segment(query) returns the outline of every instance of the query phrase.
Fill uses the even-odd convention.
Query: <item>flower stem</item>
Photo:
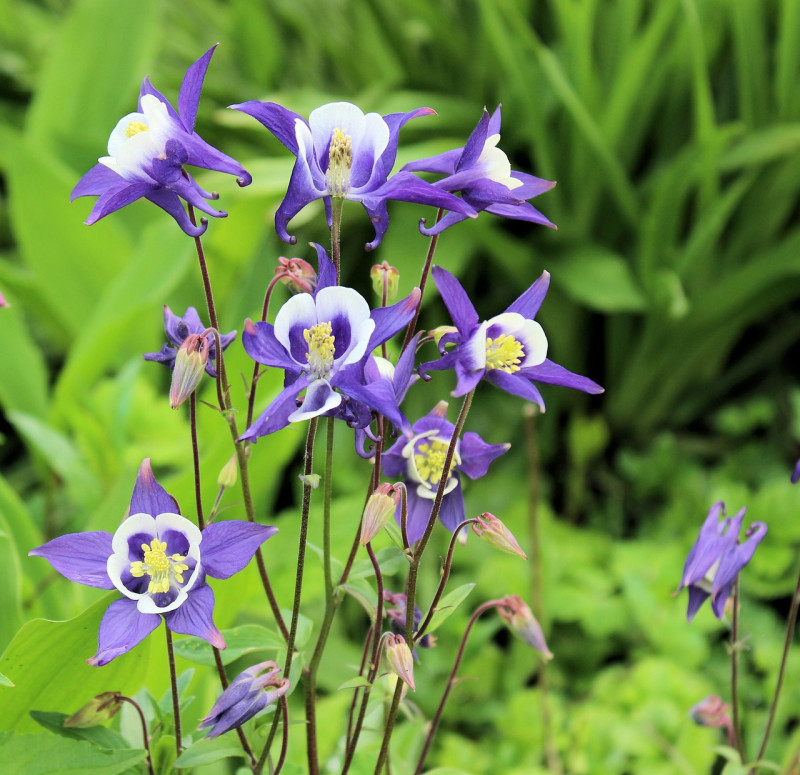
[[[246,425],[246,429],[252,425],[260,364],[256,361],[254,365],[253,373],[248,394],[248,407]],[[279,278],[275,275],[270,282],[266,290],[262,307],[261,322],[265,322],[267,319],[270,301],[272,292]]]
[[[331,197],[331,257],[335,268],[336,278],[336,284],[340,284],[340,264],[341,242],[341,224],[344,198],[340,197]]]
[[[744,764],[746,760],[741,732],[739,713],[739,684],[738,675],[740,646],[739,641],[739,581],[738,576],[734,584],[733,599],[733,610],[731,640],[731,690],[733,719],[732,717],[735,746],[740,756],[741,763]]]
[[[288,714],[288,704],[285,696],[280,696],[280,704],[282,720],[282,742],[281,749],[278,761],[274,770],[273,775],[279,775],[285,762],[288,750],[289,736],[288,725],[289,727]]]
[[[133,706],[138,714],[142,729],[144,747],[147,753],[146,762],[149,775],[154,775],[154,772],[147,725],[144,714],[139,704],[135,700],[123,695],[119,694],[116,696],[118,700],[127,702]]]
[[[782,689],[789,652],[793,638],[800,604],[800,571],[799,571],[787,621],[787,627],[782,657],[775,690],[771,704],[767,724],[764,735],[756,760],[759,761],[763,759],[771,733],[777,709],[779,697]]]
[[[172,634],[170,629],[165,620],[165,630],[172,699],[176,748],[178,758],[182,752],[181,726],[179,700],[173,646]]]
[[[196,507],[198,526],[201,531],[204,529],[205,525],[203,514],[200,469],[198,440],[197,435],[196,408],[196,392],[192,392],[190,399],[190,422],[194,477]]]
[[[483,604],[475,611],[470,620],[461,641],[457,655],[443,694],[434,716],[430,724],[428,733],[416,767],[414,775],[420,774],[436,731],[440,722],[444,707],[454,684],[458,670],[462,661],[468,637],[472,628],[480,615],[490,608],[499,606],[502,601],[490,601]]]

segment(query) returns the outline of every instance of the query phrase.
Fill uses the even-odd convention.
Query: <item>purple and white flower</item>
[[[379,244],[388,226],[387,200],[398,200],[442,207],[473,218],[477,213],[468,203],[422,180],[410,172],[400,172],[389,178],[395,162],[400,129],[410,119],[435,113],[431,108],[420,108],[413,111],[382,116],[376,113],[365,114],[355,105],[345,102],[326,104],[312,111],[308,120],[278,104],[253,100],[230,107],[249,114],[260,122],[290,151],[297,157],[286,195],[275,215],[276,231],[282,240],[294,244],[297,240],[287,232],[288,222],[312,201],[323,199],[331,226],[331,197],[361,202],[375,226],[375,239],[366,246],[370,251]]]
[[[107,590],[117,589],[124,597],[110,604],[100,624],[97,653],[87,661],[99,667],[133,648],[157,627],[163,618],[170,629],[178,633],[199,636],[218,648],[225,648],[225,641],[213,622],[214,595],[205,575],[225,580],[244,568],[262,543],[277,532],[277,528],[243,521],[215,522],[202,531],[181,515],[176,502],[154,478],[149,459],[145,459],[139,469],[127,517],[113,535],[102,530],[64,535],[30,551],[28,555],[43,557],[60,573],[71,581]]]
[[[747,507],[741,509],[734,517],[721,519],[725,514],[724,504],[718,501],[711,508],[695,543],[690,551],[684,566],[681,582],[677,592],[688,586],[689,594],[687,619],[691,621],[705,600],[710,596],[712,610],[717,619],[722,619],[726,602],[739,573],[751,560],[756,548],[768,531],[764,522],[753,522],[745,533],[745,541],[739,544],[739,535]]]
[[[450,192],[460,192],[461,198],[477,211],[485,211],[499,216],[536,223],[556,228],[554,224],[527,201],[553,188],[557,183],[517,171],[512,171],[507,155],[497,146],[500,139],[501,111],[499,106],[491,116],[485,108],[483,114],[464,147],[403,165],[402,171],[419,171],[442,174],[447,176],[433,184],[437,187]],[[451,210],[430,229],[420,223],[420,232],[431,236],[466,218],[463,213]]]
[[[289,298],[277,314],[274,323],[246,321],[243,342],[247,354],[260,363],[285,370],[284,389],[240,438],[251,441],[297,422],[323,415],[335,416],[347,420],[354,428],[369,425],[372,410],[381,413],[400,428],[408,424],[399,410],[396,391],[391,381],[383,379],[367,380],[365,367],[371,353],[409,323],[415,312],[420,293],[418,289],[397,304],[371,311],[365,299],[355,290],[333,284],[335,273],[324,249],[316,244],[320,263],[319,281],[313,294],[301,293]],[[298,407],[297,400],[301,393],[305,393]]]
[[[249,185],[251,177],[238,162],[206,143],[194,130],[200,94],[207,69],[216,45],[189,67],[181,85],[177,112],[163,95],[145,78],[141,87],[137,111],[121,118],[108,139],[108,155],[100,158],[98,163],[82,177],[72,192],[71,199],[94,194],[99,197],[85,223],[91,224],[140,198],[144,197],[168,212],[189,236],[199,236],[206,230],[205,218],[198,227],[192,224],[182,204],[181,199],[209,215],[223,217],[227,214],[212,207],[206,200],[215,200],[217,195],[202,189],[184,169],[184,164],[236,175],[240,186]]]
[[[481,380],[485,379],[505,391],[536,403],[545,411],[544,401],[534,382],[561,385],[593,394],[605,392],[603,388],[588,378],[572,373],[547,358],[548,342],[541,325],[534,319],[547,293],[550,277],[547,271],[501,314],[482,322],[464,289],[453,275],[440,267],[433,267],[433,274],[437,287],[455,325],[455,330],[443,335],[439,341],[440,359],[422,364],[419,370],[422,374],[435,370],[455,369],[457,384],[452,396],[462,396],[474,389]]]
[[[445,459],[455,429],[454,425],[446,420],[447,402],[439,402],[431,412],[413,424],[410,438],[400,438],[382,455],[383,471],[387,477],[404,479],[407,489],[407,534],[410,545],[420,539],[425,532],[444,469]],[[491,463],[510,448],[510,444],[487,444],[475,432],[466,432],[456,443],[454,457],[445,485],[439,516],[443,525],[451,532],[466,518],[460,477],[462,473],[472,479],[480,478],[486,474]],[[401,525],[401,508],[399,504],[395,513],[396,521]]]

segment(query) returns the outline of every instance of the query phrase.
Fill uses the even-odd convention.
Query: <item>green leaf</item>
[[[180,757],[176,760],[173,766],[179,769],[210,764],[225,758],[244,755],[241,746],[233,743],[234,738],[230,736],[224,736],[213,739],[202,739],[184,751]]]
[[[593,247],[567,254],[559,261],[553,282],[573,299],[594,310],[611,313],[620,312],[638,312],[646,309],[646,300],[633,277],[629,266],[622,257],[600,247]]]
[[[63,722],[71,716],[65,713],[55,712],[30,711],[30,716],[41,726],[49,731],[61,736],[73,739],[83,740],[101,748],[110,749],[125,749],[130,750],[130,746],[122,735],[101,725],[81,728],[75,727],[64,727]]]
[[[145,760],[145,750],[133,749],[111,751],[95,747],[87,742],[72,740],[44,733],[38,734],[15,735],[7,732],[0,734],[0,758],[3,762],[4,775],[49,775],[53,773],[81,775],[90,772],[94,775],[116,775]]]
[[[407,563],[403,552],[393,547],[384,547],[375,555],[383,576],[386,577],[395,573],[406,567]],[[361,578],[369,578],[375,576],[375,569],[370,559],[363,559],[354,563],[354,564],[348,579]]]
[[[427,628],[426,633],[432,633],[448,619],[463,602],[470,593],[475,587],[476,583],[469,583],[459,587],[442,597],[431,620],[429,627]]]
[[[338,690],[353,689],[363,687],[369,687],[373,684],[364,676],[360,675],[346,681],[337,687]]]
[[[10,641],[22,622],[22,614],[20,594],[20,582],[22,575],[19,559],[19,552],[14,540],[14,536],[2,505],[2,496],[0,496],[0,609],[3,613],[0,623],[0,649],[4,648]],[[1,677],[0,685],[14,686],[11,682],[4,684]]]
[[[13,687],[16,685],[3,674],[0,674],[0,686]]]
[[[20,410],[40,417],[44,415],[47,407],[47,370],[40,350],[30,334],[28,326],[24,320],[20,309],[15,306],[4,310],[0,318],[0,339],[3,343],[3,359],[6,364],[14,364],[14,368],[0,369],[0,402],[6,410]]]
[[[247,653],[262,650],[277,650],[285,647],[285,643],[279,634],[261,625],[249,624],[221,631],[227,645],[227,649],[221,650],[220,654],[223,664],[227,665]],[[174,652],[183,658],[195,663],[208,666],[216,665],[212,646],[200,638],[188,637],[174,642]]]
[[[74,712],[91,698],[112,687],[129,696],[134,695],[143,682],[149,657],[149,641],[145,641],[101,668],[89,666],[84,661],[96,651],[99,623],[108,606],[119,594],[115,593],[105,596],[76,618],[63,622],[35,619],[25,624],[15,637],[0,660],[0,671],[16,684],[15,689],[0,689],[0,728],[29,731],[36,728],[35,722],[28,716],[29,711],[38,709]]]
[[[377,592],[365,578],[351,578],[345,583],[338,587],[352,596],[362,605],[369,616],[374,619],[376,608]]]

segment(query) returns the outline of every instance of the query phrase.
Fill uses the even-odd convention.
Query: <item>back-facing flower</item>
[[[435,370],[454,369],[458,380],[453,396],[462,396],[472,390],[483,378],[509,393],[537,403],[544,412],[544,400],[533,382],[561,385],[593,394],[605,392],[603,388],[588,378],[572,373],[547,358],[548,342],[541,325],[534,319],[547,293],[550,277],[547,271],[502,313],[482,323],[475,309],[461,284],[452,274],[438,266],[433,268],[434,281],[455,325],[455,331],[449,331],[439,338],[440,359],[422,364],[419,369],[421,374]]]
[[[443,174],[447,177],[435,182],[435,186],[449,192],[459,192],[463,200],[477,211],[485,211],[499,216],[536,223],[556,228],[542,213],[526,201],[551,189],[557,184],[526,173],[512,170],[506,154],[497,146],[500,139],[501,111],[499,106],[491,116],[484,107],[483,114],[464,147],[403,165],[403,171],[420,171]],[[435,235],[466,217],[461,212],[451,211],[429,229],[420,224],[420,231],[427,235]]]
[[[282,240],[294,244],[297,240],[287,232],[288,222],[313,200],[324,199],[330,227],[331,219],[331,197],[362,202],[375,227],[375,239],[366,246],[369,251],[379,244],[388,226],[387,200],[398,200],[442,207],[473,218],[477,213],[470,205],[442,189],[427,183],[411,173],[402,171],[389,178],[396,158],[400,128],[410,119],[435,113],[431,108],[420,108],[413,111],[382,116],[376,113],[364,113],[355,105],[345,102],[329,103],[312,111],[307,121],[298,114],[275,103],[254,100],[230,106],[257,119],[289,150],[297,157],[286,196],[276,212],[275,221],[277,233]]]
[[[107,590],[117,589],[124,597],[110,604],[100,624],[97,653],[87,661],[99,667],[133,648],[158,626],[162,617],[173,632],[201,637],[217,648],[225,648],[225,641],[213,622],[214,594],[205,580],[206,575],[225,580],[244,568],[262,543],[277,532],[277,528],[244,521],[223,521],[210,524],[202,532],[192,523],[180,515],[177,503],[154,478],[149,459],[145,459],[139,469],[127,517],[113,535],[104,531],[97,531],[64,535],[30,551],[28,555],[44,557],[60,573],[71,581]]]
[[[216,45],[189,67],[181,85],[178,100],[178,112],[146,77],[141,87],[137,111],[121,118],[109,137],[107,155],[81,178],[71,194],[71,199],[92,194],[99,197],[85,223],[91,224],[140,198],[144,197],[168,212],[189,236],[198,236],[206,230],[205,222],[197,226],[192,224],[182,204],[181,199],[212,216],[223,217],[227,214],[210,206],[206,200],[217,199],[216,195],[201,188],[184,169],[184,164],[236,175],[240,186],[249,185],[251,177],[238,162],[206,143],[194,130],[199,99],[207,68]]]

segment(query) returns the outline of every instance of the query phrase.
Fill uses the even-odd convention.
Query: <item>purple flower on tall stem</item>
[[[447,402],[439,402],[430,413],[413,424],[411,438],[400,438],[382,455],[383,471],[387,477],[404,479],[407,489],[407,534],[410,545],[422,537],[428,523],[441,478],[448,449],[455,429],[454,425],[446,420]],[[487,444],[475,432],[466,432],[456,443],[453,461],[444,490],[439,517],[445,528],[452,532],[466,517],[460,478],[462,473],[472,479],[480,478],[486,474],[491,463],[510,448],[509,444]],[[397,523],[401,523],[401,508],[399,504],[395,513]]]
[[[747,508],[742,508],[734,517],[721,519],[725,514],[724,504],[718,501],[711,508],[695,543],[690,551],[684,566],[681,582],[677,592],[688,586],[689,594],[687,619],[691,621],[704,601],[710,596],[713,614],[720,620],[723,616],[725,605],[739,573],[751,560],[756,548],[768,531],[764,522],[753,522],[745,533],[745,541],[739,544],[739,535]]]
[[[85,223],[92,224],[109,214],[143,197],[162,208],[174,218],[184,232],[191,236],[199,236],[206,230],[205,218],[198,227],[192,224],[180,199],[212,216],[223,217],[227,214],[210,206],[206,200],[214,200],[218,196],[201,188],[183,167],[188,165],[236,175],[240,186],[249,185],[251,177],[238,162],[206,143],[194,130],[200,95],[207,68],[216,45],[189,67],[181,84],[177,112],[163,95],[145,78],[141,86],[137,112],[126,115],[117,123],[108,140],[108,154],[84,175],[72,191],[71,199],[92,194],[99,197]]]
[[[537,403],[543,412],[545,407],[541,394],[533,383],[538,382],[565,386],[593,394],[605,392],[603,388],[588,378],[572,373],[547,358],[548,342],[542,327],[534,319],[547,293],[550,277],[547,271],[502,313],[482,323],[475,309],[462,286],[453,275],[440,267],[433,267],[433,274],[437,287],[457,329],[443,335],[439,341],[440,359],[422,364],[419,370],[421,374],[436,370],[455,369],[457,384],[452,396],[462,396],[474,389],[481,380],[485,379],[505,391]]]
[[[484,108],[483,114],[464,147],[403,165],[402,171],[420,171],[447,175],[433,184],[437,187],[450,192],[460,192],[462,199],[477,211],[485,211],[499,216],[536,223],[556,228],[554,224],[527,201],[553,188],[557,184],[526,173],[512,170],[506,154],[497,146],[500,139],[501,111],[499,106],[492,115]],[[431,228],[426,228],[421,221],[420,232],[431,236],[466,218],[463,213],[451,210]]]
[[[399,303],[371,311],[365,299],[355,290],[333,284],[335,273],[324,249],[316,244],[320,263],[318,282],[313,294],[301,293],[289,298],[276,315],[275,323],[246,321],[243,337],[244,350],[257,362],[285,370],[284,389],[240,438],[251,441],[281,429],[292,423],[323,415],[341,417],[355,427],[362,427],[371,420],[370,409],[379,412],[400,428],[408,424],[399,409],[396,391],[391,381],[382,379],[367,380],[365,366],[372,352],[402,329],[413,317],[420,296],[418,288]],[[303,394],[299,407],[296,400]]]
[[[388,226],[387,200],[398,200],[436,206],[455,211],[466,217],[474,217],[476,213],[472,206],[442,189],[433,186],[409,172],[400,172],[389,178],[395,162],[400,129],[410,119],[435,113],[431,108],[420,108],[413,111],[382,116],[376,113],[365,114],[355,105],[345,102],[326,104],[312,111],[308,120],[278,104],[253,100],[230,107],[249,114],[261,123],[290,151],[297,157],[286,195],[275,215],[276,231],[282,240],[294,244],[297,240],[287,232],[288,222],[312,201],[323,199],[331,227],[331,198],[346,199],[362,203],[375,227],[375,239],[366,246],[370,251],[379,244]]]
[[[225,648],[225,641],[213,622],[214,595],[205,575],[224,580],[244,568],[262,543],[277,532],[277,528],[244,521],[226,521],[210,524],[201,532],[193,523],[181,516],[176,502],[154,478],[149,459],[145,459],[139,469],[127,517],[113,535],[102,530],[64,535],[30,551],[28,555],[43,557],[60,573],[71,581],[106,590],[117,589],[125,596],[109,606],[100,624],[97,653],[87,661],[92,665],[101,666],[133,648],[157,627],[163,618],[170,629],[178,633],[198,636],[218,648]]]
[[[181,346],[189,335],[201,335],[209,330],[201,320],[195,307],[188,307],[184,315],[179,317],[165,304],[163,310],[165,331],[169,341],[164,343],[160,351],[142,355],[145,360],[164,363],[174,370],[176,357]],[[209,344],[208,361],[205,368],[210,377],[216,378],[216,339],[212,331],[205,334]],[[233,330],[227,334],[220,334],[220,343],[224,351],[235,338],[237,332]]]

